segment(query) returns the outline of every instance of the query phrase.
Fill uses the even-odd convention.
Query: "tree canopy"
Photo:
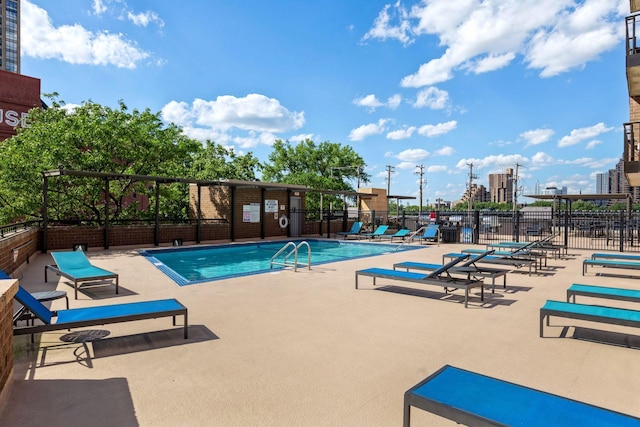
[[[318,189],[352,191],[358,190],[351,181],[358,180],[362,183],[370,181],[370,175],[364,171],[365,163],[361,156],[356,153],[352,147],[326,141],[318,144],[307,138],[298,144],[292,144],[288,141],[276,140],[267,162],[263,164],[262,179],[268,182],[275,182],[304,185]],[[312,193],[307,195],[307,209],[317,209],[319,205],[319,195]],[[328,195],[325,199],[326,207],[331,203],[341,205],[343,200]]]
[[[74,108],[65,108],[53,93],[51,108],[30,110],[28,120],[30,126],[18,129],[17,135],[0,144],[0,222],[7,223],[17,219],[39,218],[42,204],[42,170],[64,169],[137,175],[149,175],[211,179],[229,178],[254,180],[258,161],[250,154],[240,156],[210,141],[203,146],[200,142],[189,138],[174,124],[164,125],[159,113],[152,113],[149,109],[129,111],[122,100],[116,108],[110,108],[88,101]],[[61,220],[103,220],[105,198],[103,186],[96,179],[64,176],[51,181],[49,217]],[[150,188],[150,183],[115,180],[110,183],[108,195],[113,219],[123,219],[151,215],[139,210],[134,196],[141,194],[151,198],[155,197]],[[186,217],[188,207],[187,186],[183,184],[161,185],[160,214],[166,217]]]

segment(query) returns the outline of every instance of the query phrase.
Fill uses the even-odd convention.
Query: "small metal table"
[[[65,298],[66,302],[66,309],[69,309],[69,300],[66,291],[52,290],[54,291],[48,291],[36,292],[31,294],[34,298],[40,302],[47,302],[56,300],[61,298]],[[29,321],[33,324],[35,317],[24,305],[14,314],[13,318],[14,324],[18,321],[23,320]]]

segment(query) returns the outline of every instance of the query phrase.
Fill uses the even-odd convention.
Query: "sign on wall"
[[[256,223],[260,222],[260,203],[252,203],[249,205],[243,205],[243,222]]]
[[[272,200],[266,199],[265,202],[265,213],[269,213],[278,212],[278,200]]]

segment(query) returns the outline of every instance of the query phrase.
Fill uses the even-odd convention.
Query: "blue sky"
[[[21,73],[41,79],[42,93],[56,92],[70,106],[88,100],[115,107],[121,99],[131,108],[148,109],[181,126],[190,137],[212,140],[242,153],[250,152],[265,161],[275,138],[297,142],[304,138],[350,145],[363,157],[374,180],[365,186],[387,188],[387,167],[392,166],[390,188],[393,195],[418,196],[419,188],[418,165],[424,165],[423,201],[433,203],[437,198],[458,201],[467,186],[470,162],[478,183],[488,186],[488,174],[519,166],[520,194],[534,194],[536,187],[567,186],[570,193],[595,193],[595,174],[614,168],[623,151],[622,124],[630,120],[625,71],[625,40],[624,17],[630,13],[628,0],[433,0],[392,2],[372,0],[273,1],[239,0],[139,1],[131,0],[21,0]]]

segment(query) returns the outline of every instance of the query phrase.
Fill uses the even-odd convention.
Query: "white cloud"
[[[370,94],[363,97],[354,99],[353,102],[355,105],[367,108],[369,111],[373,112],[377,108],[381,107],[386,106],[391,109],[394,110],[399,106],[402,101],[402,97],[400,94],[396,94],[389,97],[386,104],[379,100],[375,94]]]
[[[437,155],[444,156],[451,156],[454,152],[455,151],[452,147],[448,146],[443,146],[443,147],[435,151],[436,156]]]
[[[412,43],[412,39],[409,35],[410,27],[406,10],[401,6],[399,0],[390,14],[391,5],[385,5],[383,9],[374,21],[373,26],[363,37],[362,40],[375,39],[387,40],[388,39],[394,39],[399,41],[405,45],[405,46]],[[397,16],[400,21],[399,25],[395,26],[390,25],[392,18],[394,18]]]
[[[534,145],[538,145],[547,142],[551,137],[554,133],[554,131],[550,129],[542,128],[526,131],[518,135],[527,142],[525,142],[525,147]]]
[[[127,18],[137,26],[147,27],[151,23],[156,23],[160,27],[164,27],[164,22],[156,13],[152,11],[148,11],[136,14],[128,10],[127,14]]]
[[[531,164],[538,168],[545,166],[551,165],[556,163],[556,161],[553,157],[546,153],[542,152],[538,152],[532,156],[531,160]]]
[[[399,140],[406,139],[410,138],[417,128],[414,126],[410,127],[389,132],[386,136],[387,139],[395,140]]]
[[[307,139],[312,140],[316,139],[316,135],[312,133],[307,133],[309,134],[300,134],[291,136],[288,140],[295,143],[307,140]]]
[[[413,108],[422,108],[426,107],[434,110],[446,108],[449,104],[449,95],[447,91],[441,90],[435,87],[429,87],[417,93],[416,100],[413,104]]]
[[[395,94],[388,99],[387,104],[390,109],[395,109],[399,106],[402,101],[402,96],[399,94]]]
[[[385,125],[388,120],[386,119],[381,119],[376,123],[372,123],[364,125],[350,131],[348,138],[352,141],[360,141],[369,136],[383,133],[385,130]]]
[[[374,94],[370,94],[360,98],[356,98],[353,102],[355,105],[365,107],[373,111],[377,108],[383,106],[384,104],[378,100]]]
[[[418,129],[418,133],[423,136],[429,137],[433,137],[442,135],[450,132],[457,127],[457,121],[453,120],[448,122],[436,124],[437,125],[423,125]]]
[[[195,99],[191,105],[185,102],[171,101],[162,108],[161,113],[164,120],[168,122],[172,122],[183,128],[187,135],[198,140],[212,139],[219,143],[232,142],[244,148],[253,147],[260,144],[271,145],[276,138],[275,134],[297,129],[303,126],[305,121],[304,112],[292,112],[282,106],[278,100],[258,94],[250,94],[242,98],[227,95],[218,97],[212,101]],[[237,132],[246,132],[238,136]]]
[[[570,135],[562,137],[558,143],[558,147],[565,147],[574,145],[579,143],[585,140],[594,138],[603,133],[609,132],[615,129],[611,127],[607,127],[604,123],[601,122],[593,126],[582,128],[575,129],[571,131]]]
[[[435,173],[446,172],[448,168],[444,165],[430,165],[432,166],[428,166],[426,170],[428,174],[429,173]]]
[[[499,168],[501,169],[507,167],[514,167],[516,163],[521,164],[529,164],[529,159],[518,154],[506,155],[500,154],[498,155],[490,155],[483,158],[478,158],[462,159],[456,164],[456,168],[462,170],[468,170],[469,168],[468,164],[473,164],[475,170],[482,169]]]
[[[628,4],[625,8],[622,1],[588,0],[577,2],[570,0],[531,0],[509,1],[475,0],[427,0],[416,3],[408,13],[400,2],[384,7],[363,39],[398,40],[406,46],[419,37],[437,37],[443,50],[442,55],[428,60],[420,66],[416,72],[402,78],[401,85],[407,87],[423,87],[450,80],[457,70],[465,70],[475,73],[484,73],[506,67],[520,55],[528,67],[540,70],[540,77],[549,77],[580,67],[598,58],[600,54],[615,48],[624,37],[624,28],[620,21],[628,12]]]
[[[415,164],[416,163],[429,157],[430,153],[423,149],[408,149],[399,153],[397,156],[398,159],[404,161],[409,161]]]
[[[602,141],[598,140],[592,140],[587,144],[585,148],[588,149],[592,149],[596,147],[597,145],[602,144]]]
[[[416,166],[415,162],[409,161],[403,161],[395,166],[396,168],[405,170],[414,169]]]
[[[106,11],[107,9],[106,5],[104,4],[102,0],[94,0],[92,8],[93,8],[93,13],[96,15],[100,15]],[[23,4],[24,2],[24,0],[23,0]]]
[[[137,47],[136,43],[126,39],[123,34],[114,34],[104,31],[94,33],[78,25],[66,25],[55,27],[46,11],[26,0],[21,3],[21,53],[26,56],[44,59],[55,59],[73,64],[104,65],[113,65],[119,68],[135,68],[139,62],[150,57],[149,53]]]

